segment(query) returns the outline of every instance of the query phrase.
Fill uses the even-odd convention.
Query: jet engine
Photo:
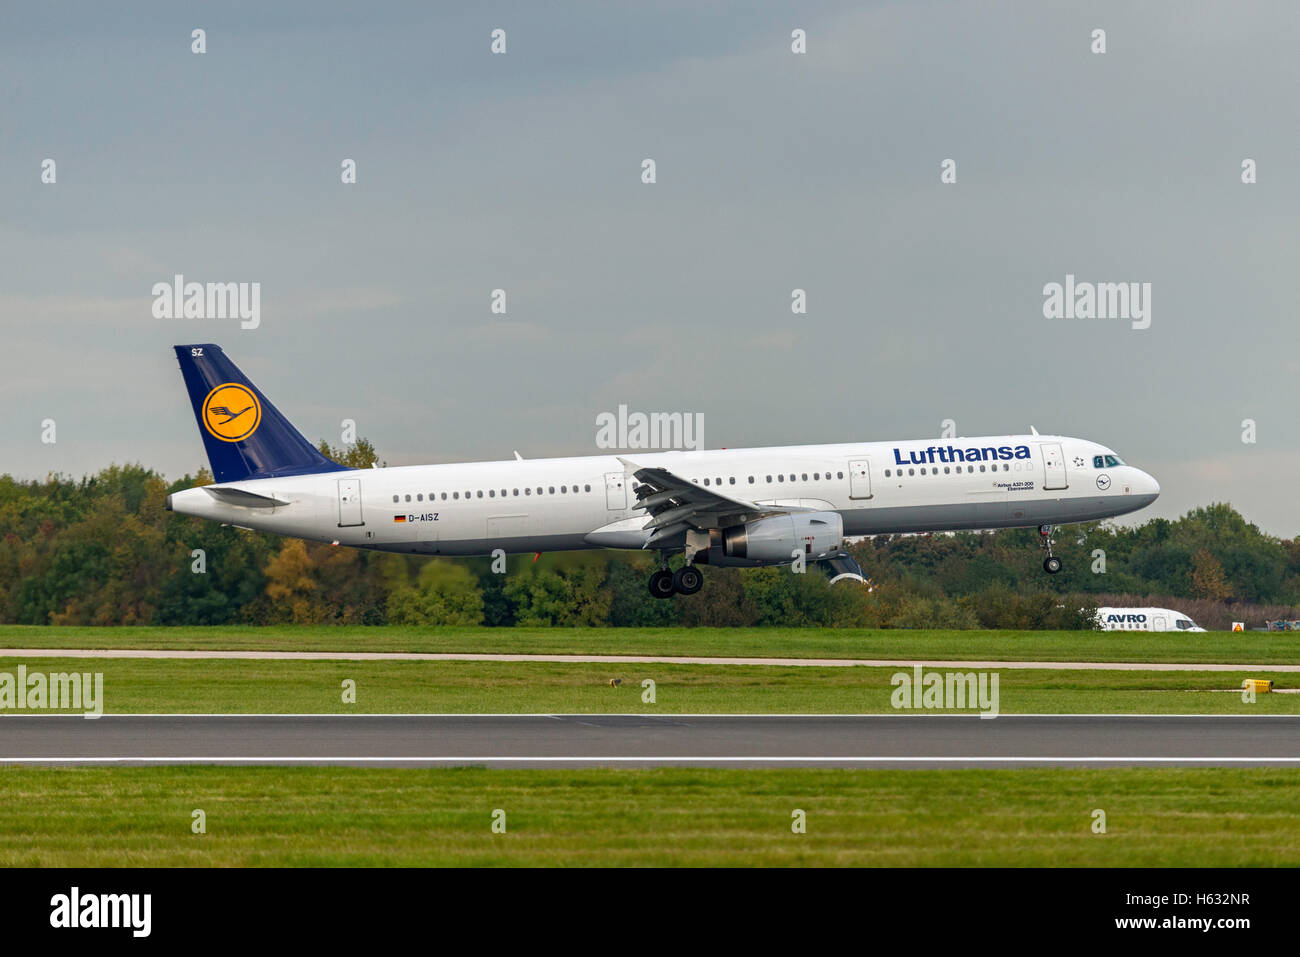
[[[720,552],[717,558],[710,554],[710,563],[722,565],[746,565],[781,564],[793,562],[795,551],[801,552],[806,561],[816,561],[839,555],[844,523],[837,512],[818,511],[792,513],[767,517],[716,531],[713,551]]]

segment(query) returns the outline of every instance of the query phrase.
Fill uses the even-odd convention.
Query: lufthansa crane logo
[[[237,442],[246,439],[256,431],[261,421],[261,405],[251,389],[241,384],[227,383],[216,387],[207,395],[202,408],[202,419],[205,427],[210,434],[224,442]]]

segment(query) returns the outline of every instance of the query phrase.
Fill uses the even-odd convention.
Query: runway
[[[1300,765],[1300,716],[1007,715],[985,720],[977,715],[896,714],[884,715],[215,715],[107,715],[97,719],[55,714],[0,716],[0,764],[291,764],[425,766],[461,765],[574,767],[683,765],[726,766],[973,767],[1179,765],[1207,766]]]
[[[1183,663],[1035,661],[978,661],[931,659],[890,659],[620,655],[452,653],[221,650],[147,649],[23,649],[0,649],[0,658],[169,659],[191,660],[372,661],[419,661],[536,662],[559,663],[724,665],[799,667],[922,667],[970,670],[1081,670],[1251,672],[1300,673],[1300,664]]]

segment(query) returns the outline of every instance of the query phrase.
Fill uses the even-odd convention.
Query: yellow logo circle
[[[240,384],[228,383],[215,387],[205,399],[202,410],[202,419],[209,433],[222,441],[236,442],[246,439],[254,433],[260,424],[261,414],[260,403],[250,388]]]

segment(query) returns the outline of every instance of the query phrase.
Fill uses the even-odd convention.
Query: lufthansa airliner
[[[1062,563],[1051,551],[1054,526],[1120,516],[1150,505],[1160,493],[1157,481],[1106,447],[1084,439],[1039,434],[738,449],[662,452],[363,469],[349,469],[322,456],[215,344],[193,344],[174,347],[216,482],[168,495],[167,509],[232,525],[336,545],[429,555],[462,556],[599,548],[654,550],[660,561],[648,584],[655,597],[695,594],[704,584],[700,566],[817,565],[835,578],[860,578],[860,570],[841,548],[845,536],[1038,526],[1047,573],[1058,573]],[[667,562],[674,552],[684,555],[683,566],[672,573]]]

